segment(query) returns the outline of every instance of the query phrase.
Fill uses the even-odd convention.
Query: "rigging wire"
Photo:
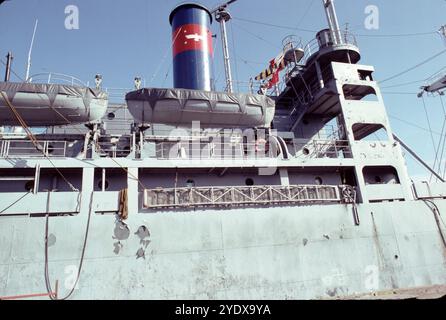
[[[316,0],[311,0],[311,1],[306,9],[304,13],[300,19],[296,27],[296,31],[298,29],[304,20],[305,18],[308,14]]]
[[[392,88],[401,87],[413,84],[425,82],[428,78],[426,79],[413,81],[399,84],[389,86],[381,87],[381,89],[387,89]]]
[[[262,41],[268,44],[276,49],[283,49],[281,48],[275,44],[256,34],[243,27],[239,24],[232,21],[233,25],[237,26],[239,28],[245,32],[249,34],[257,39]]]
[[[283,29],[291,30],[295,30],[305,32],[317,33],[317,30],[313,30],[301,28],[297,28],[290,26],[281,25],[265,22],[238,17],[233,17],[233,19],[249,23],[261,25],[278,28]],[[355,36],[362,37],[388,38],[404,37],[423,36],[431,35],[435,35],[438,33],[432,31],[428,32],[414,33],[390,34],[354,34]]]
[[[149,86],[152,84],[153,80],[154,80],[161,69],[162,66],[164,65],[169,53],[172,49],[174,44],[178,37],[181,33],[183,27],[180,27],[177,32],[169,47],[165,52],[161,60],[161,62],[158,66],[155,72],[149,82]]]
[[[0,215],[2,214],[12,207],[16,204],[18,203],[31,193],[31,191],[28,192],[12,203],[5,208],[1,211],[0,210]]]
[[[422,100],[423,106],[426,116],[427,123],[428,125],[431,138],[433,147],[436,154],[438,152],[436,146],[435,140],[433,135],[432,130],[431,123],[428,114],[424,97],[422,97]]]
[[[25,80],[14,71],[12,67],[10,69],[11,71],[20,81],[25,82],[26,82]],[[0,61],[6,68],[7,64],[7,63],[3,61],[5,60],[1,59],[0,60]]]
[[[413,123],[405,120],[393,115],[389,114],[389,118],[391,118],[401,122],[405,124],[414,128],[416,128],[423,131],[437,135],[441,135],[441,133],[434,131],[429,131],[429,129],[423,127]]]
[[[40,144],[23,119],[16,109],[11,103],[8,98],[2,90],[0,93],[6,103],[22,127],[25,131],[29,139],[36,149],[43,154],[43,155],[50,163],[61,177],[68,185],[72,191],[79,192],[79,190],[73,186],[73,185],[62,173],[52,161],[47,153]]]
[[[443,50],[431,57],[421,62],[416,65],[405,70],[397,74],[380,81],[377,83],[381,84],[388,81],[392,80],[399,77],[416,69],[422,66],[440,56],[446,53],[446,49]]]
[[[66,121],[66,125],[72,125],[74,130],[78,131],[81,135],[85,135],[85,133],[77,127],[68,119],[56,109],[49,105],[49,107],[65,121]],[[70,187],[74,191],[78,192],[79,190],[72,185],[63,175],[61,172],[48,156],[44,154],[45,157],[50,163],[62,178]],[[119,163],[112,157],[106,156],[110,159],[123,170],[136,181],[138,181],[139,185],[144,189],[146,189],[143,183]],[[24,125],[29,128],[24,121],[22,123],[19,119],[23,120],[16,110],[14,106],[10,103],[8,98],[6,97],[7,100],[5,100],[5,96],[2,91],[1,94],[11,110],[13,110],[12,112],[19,117],[18,119],[19,123],[23,126]],[[94,146],[96,146],[100,152],[106,153],[98,143]],[[34,91],[40,99],[44,100],[41,93]],[[29,130],[28,136],[30,135],[38,142],[33,133]],[[36,149],[42,152],[42,146]],[[18,76],[21,81],[25,82],[23,79]],[[16,74],[12,69],[11,67],[11,71]],[[24,128],[25,132],[28,130]]]

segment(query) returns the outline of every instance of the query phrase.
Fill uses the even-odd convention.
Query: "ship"
[[[172,28],[173,88],[145,88],[138,77],[119,103],[110,102],[108,92],[101,87],[101,76],[97,75],[95,88],[71,79],[53,75],[40,82],[38,77],[29,77],[22,83],[9,82],[12,61],[8,60],[5,81],[0,83],[0,126],[13,126],[19,129],[0,132],[0,299],[165,299],[180,300],[203,299],[219,300],[232,299],[347,299],[387,297],[446,286],[446,227],[444,223],[446,208],[446,182],[420,158],[423,165],[436,176],[436,182],[413,182],[409,176],[403,152],[416,153],[392,132],[379,84],[374,77],[374,67],[361,63],[361,52],[354,35],[340,29],[333,0],[322,0],[329,25],[305,45],[291,37],[284,42],[282,52],[253,80],[250,92],[234,92],[225,24],[232,18],[227,8],[233,0],[211,10],[198,3],[183,3],[172,10],[169,19]],[[211,25],[214,21],[220,25],[227,88],[221,92],[215,90],[211,76],[213,51]],[[385,131],[385,139],[374,139],[374,132]]]

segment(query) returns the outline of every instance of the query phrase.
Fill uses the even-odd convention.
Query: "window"
[[[397,171],[394,167],[388,166],[366,166],[363,170],[364,179],[366,184],[398,184],[400,183]]]
[[[364,123],[355,123],[352,127],[353,134],[356,141],[362,140],[363,141],[388,141],[388,136],[387,132],[385,128],[382,124]]]
[[[344,96],[346,100],[351,100],[372,101],[378,101],[378,96],[377,98],[376,92],[374,88],[370,86],[360,85],[355,85],[347,84],[343,86],[343,90]]]

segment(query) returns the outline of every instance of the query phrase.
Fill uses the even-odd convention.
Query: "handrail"
[[[32,83],[36,81],[37,80],[44,81],[49,84],[66,83],[79,86],[88,87],[88,83],[86,83],[76,77],[60,73],[56,73],[50,72],[48,73],[41,73],[35,74],[29,77],[26,81],[28,83]]]

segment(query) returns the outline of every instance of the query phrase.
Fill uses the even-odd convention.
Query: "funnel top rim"
[[[211,25],[213,21],[212,15],[209,9],[205,6],[201,4],[192,2],[184,2],[175,7],[171,12],[169,16],[169,23],[172,25],[173,18],[177,11],[183,8],[188,8],[186,7],[202,9],[208,13],[210,20]]]

